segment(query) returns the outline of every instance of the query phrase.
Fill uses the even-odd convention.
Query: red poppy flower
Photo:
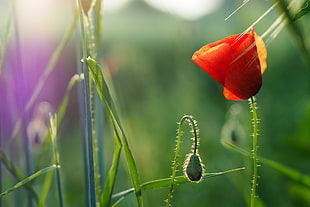
[[[249,33],[245,33],[233,35],[213,43],[206,45],[192,55],[192,60],[212,77],[222,85],[224,86],[224,97],[231,100],[245,100],[255,95],[259,91],[262,84],[262,75],[266,69],[267,65],[266,63],[267,53],[263,40],[255,33],[253,28]]]

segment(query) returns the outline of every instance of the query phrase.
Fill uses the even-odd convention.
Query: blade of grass
[[[58,132],[57,131],[57,122],[56,113],[53,117],[50,113],[50,130],[52,145],[54,153],[54,159],[56,166],[59,166],[56,170],[57,189],[59,201],[59,206],[62,207],[64,206],[63,198],[61,181],[60,170],[60,165],[59,156],[56,140]]]
[[[151,181],[141,184],[141,190],[148,190],[166,187],[169,187],[171,182],[171,178],[163,178],[165,179],[160,179]],[[246,169],[244,168],[235,168],[237,169],[233,169],[225,171],[213,173],[205,173],[203,177],[203,183],[205,179],[206,179],[218,176],[236,172]],[[114,203],[121,198],[126,196],[131,193],[134,192],[134,188],[130,188],[130,189],[123,191],[112,196],[113,202]],[[175,179],[175,184],[190,183],[191,183],[186,176],[176,176]]]
[[[97,91],[95,91],[94,94],[94,105],[96,113],[95,114],[95,122],[96,126],[95,126],[97,138],[97,145],[98,163],[99,175],[101,175],[99,179],[99,183],[102,187],[103,186],[104,180],[103,181],[104,175],[104,138],[104,127],[103,129],[104,121],[104,109]],[[94,59],[98,62],[100,62],[100,60],[102,52],[102,24],[103,0],[96,0],[91,13],[91,28],[93,28],[92,32],[93,36],[94,48]]]
[[[295,181],[306,186],[310,188],[310,176],[308,175],[303,174],[296,170],[292,168],[286,166],[275,161],[265,158],[261,156],[257,156],[260,161],[260,163],[264,164],[279,172],[290,179]],[[248,151],[238,146],[231,143],[225,142],[224,145],[230,149],[239,153],[249,158],[252,158],[252,154]]]
[[[85,206],[87,206],[89,202],[89,187],[88,183],[89,183],[88,169],[87,165],[88,155],[88,150],[86,134],[86,130],[84,122],[85,118],[85,114],[84,111],[85,107],[84,96],[83,83],[85,82],[80,82],[80,84],[78,84],[78,97],[79,109],[80,119],[81,137],[82,145],[83,157],[83,161],[84,167],[83,165],[84,176],[85,196]],[[82,72],[82,66],[78,63],[80,63],[80,60],[77,60],[77,69],[80,74],[84,79],[84,76]],[[78,48],[76,53],[80,53],[80,51]],[[77,57],[81,57],[81,55],[79,54],[77,54]]]
[[[85,117],[84,123],[86,128],[85,133],[86,142],[87,150],[86,155],[87,153],[87,161],[86,165],[87,165],[88,196],[88,206],[92,207],[96,207],[96,188],[94,160],[93,139],[92,122],[91,118],[90,91],[90,81],[88,67],[88,62],[86,61],[87,51],[87,45],[84,22],[84,17],[81,0],[77,0],[77,3],[79,12],[80,26],[82,50],[82,71],[84,75],[84,85],[83,89],[84,105],[84,119]]]
[[[57,165],[53,165],[51,166],[50,166],[40,170],[26,178],[22,180],[10,188],[0,194],[0,197],[2,197],[15,190],[25,185],[29,182],[38,177],[48,172],[57,168],[59,167]]]
[[[98,106],[98,97],[97,93],[94,89],[94,85],[92,80],[91,78],[89,83],[90,89],[90,100],[92,128],[93,136],[93,148],[95,149],[99,149],[98,146],[98,136],[99,134],[97,132],[101,133],[100,135],[103,136],[103,129],[102,125],[97,127],[96,117],[98,120],[99,111],[97,111]],[[85,16],[88,38],[88,43],[89,53],[91,57],[95,58],[95,52],[96,48],[94,32],[93,33],[94,27],[94,26],[88,15]],[[95,178],[96,194],[97,197],[100,198],[101,194],[100,176],[99,167],[99,161],[98,150],[94,151],[94,174]],[[88,13],[91,12],[92,14],[94,4],[92,4],[90,8]],[[102,206],[101,199],[99,199],[99,205],[100,206]],[[101,150],[100,153],[103,149],[103,146],[100,146]]]
[[[14,35],[15,57],[16,67],[17,69],[14,75],[16,75],[16,80],[21,84],[17,88],[18,91],[22,91],[24,92],[17,96],[17,104],[19,113],[18,113],[21,118],[21,128],[20,132],[22,139],[22,146],[24,150],[22,158],[25,159],[25,169],[28,176],[33,173],[33,164],[32,149],[32,145],[30,144],[30,140],[27,133],[27,126],[30,121],[30,115],[28,110],[24,110],[24,105],[29,97],[30,93],[29,87],[26,81],[25,76],[26,71],[23,65],[22,59],[21,46],[21,38],[19,30],[19,25],[17,11],[15,4],[16,4],[16,1],[11,1],[13,10],[14,22],[14,31],[15,37]],[[33,201],[30,192],[27,192],[27,207],[33,207]],[[15,194],[16,195],[15,199],[19,205],[20,203],[19,195]],[[12,145],[16,145],[15,141]]]
[[[100,67],[95,60],[91,58],[87,58],[88,65],[91,76],[95,84],[97,91],[104,106],[107,114],[113,121],[117,127],[120,131],[120,136],[124,149],[125,155],[130,173],[133,185],[135,190],[137,201],[139,206],[143,206],[142,196],[140,186],[140,181],[139,176],[134,158],[129,146],[125,133],[121,124],[114,105],[107,85],[105,81]]]
[[[103,207],[111,206],[111,201],[112,193],[114,188],[118,165],[119,165],[120,155],[122,147],[121,141],[118,133],[114,126],[115,139],[114,137],[115,143],[114,152],[112,164],[107,177],[103,191],[101,198]]]
[[[45,200],[48,193],[49,192],[53,177],[53,172],[47,174],[45,179],[44,182],[41,193],[40,198],[40,202],[38,204],[39,207],[43,207],[44,205]]]
[[[89,203],[90,198],[89,197],[89,187],[88,183],[89,183],[88,169],[87,165],[88,155],[88,150],[86,134],[86,130],[84,121],[85,119],[85,115],[84,111],[85,107],[84,94],[84,81],[80,81],[78,85],[78,100],[80,119],[79,117],[80,122],[81,136],[83,157],[83,161],[84,167],[83,165],[84,180],[85,198],[85,204],[83,205],[87,206]],[[82,70],[82,66],[80,57],[82,57],[82,52],[80,47],[77,47],[75,51],[76,51],[76,60],[77,70],[78,74],[80,74],[81,79],[84,79],[84,75]],[[78,35],[77,39],[81,38]]]
[[[22,174],[14,165],[5,154],[4,152],[0,150],[0,160],[4,165],[9,172],[19,181],[24,179],[23,175]],[[35,200],[38,204],[40,201],[39,196],[37,194],[34,189],[30,185],[26,184],[25,187]]]
[[[4,136],[5,138],[3,127],[4,129],[4,121],[3,117],[4,117],[2,114],[3,111],[0,110],[0,148],[1,150],[3,146]],[[0,193],[3,189],[3,168],[1,163],[0,166]],[[0,207],[4,206],[3,205],[3,200],[4,199],[0,198]],[[1,101],[0,103],[0,108],[5,108],[3,107],[2,106]],[[1,73],[0,76],[1,78]]]
[[[83,78],[76,74],[72,76],[67,86],[66,91],[64,97],[57,110],[57,128],[59,128],[64,116],[67,109],[72,89],[76,84],[76,83],[82,79]],[[39,160],[37,166],[41,166],[43,162],[43,161],[46,157],[46,155],[48,152],[50,145],[50,133],[47,133],[46,137],[42,140],[44,140],[43,146],[41,152],[39,156]]]
[[[4,124],[1,111],[0,112],[0,149],[2,149],[3,145],[4,136],[4,132],[3,128]],[[0,193],[3,189],[3,171],[2,164],[0,164]],[[3,201],[1,197],[0,199],[0,207],[4,206],[3,205]],[[0,104],[0,108],[2,108],[1,103]]]

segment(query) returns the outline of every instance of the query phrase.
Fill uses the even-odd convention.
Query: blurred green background
[[[197,207],[210,206],[228,207],[233,206],[247,206],[251,182],[251,161],[225,148],[221,143],[223,125],[231,120],[236,120],[243,132],[237,137],[239,145],[251,150],[251,115],[247,101],[227,101],[222,94],[222,87],[206,73],[191,61],[192,54],[202,46],[233,34],[241,33],[273,5],[271,1],[251,1],[226,21],[225,18],[241,5],[243,1],[218,1],[217,8],[204,15],[187,17],[178,14],[171,5],[168,12],[161,11],[141,0],[132,0],[116,9],[105,9],[103,31],[103,51],[102,64],[111,87],[135,158],[142,182],[169,177],[174,153],[177,123],[184,114],[191,114],[197,120],[200,131],[200,144],[199,151],[207,172],[216,172],[245,166],[246,170],[232,174],[204,180],[200,184],[191,183],[176,186],[172,202],[173,206],[193,206]],[[309,158],[310,154],[310,69],[302,58],[301,52],[288,31],[285,27],[277,37],[267,42],[268,57],[267,61],[268,67],[263,76],[263,86],[257,95],[258,113],[260,119],[259,138],[259,154],[265,157],[279,162],[306,174],[310,174]],[[68,206],[84,206],[84,197],[82,154],[77,99],[75,94],[70,101],[70,106],[61,129],[60,140],[61,161],[63,166],[65,200]],[[266,206],[310,206],[310,190],[293,182],[267,166],[262,165],[259,169],[258,196]],[[143,192],[144,206],[165,206],[164,201],[167,197],[168,189],[164,188]],[[115,193],[132,187],[128,172],[125,159],[122,159],[117,178]],[[104,156],[107,171],[111,162],[113,150],[113,138],[110,127],[106,121],[105,149]],[[276,8],[254,27],[259,35],[264,33],[280,14]],[[306,15],[298,21],[310,47],[310,17]],[[189,128],[185,126],[184,131],[181,160],[190,152],[190,139]],[[118,206],[137,206],[134,195],[125,198]],[[231,114],[232,107],[238,109],[238,114]],[[74,61],[69,51],[67,61]],[[58,27],[58,36],[65,30]],[[71,66],[70,74],[75,73],[75,68]],[[61,74],[69,75],[62,71],[57,71]],[[178,4],[185,4],[183,0]],[[178,174],[182,175],[181,168]]]
[[[150,7],[141,1],[132,1],[131,3],[114,13],[105,12],[103,40],[105,69],[111,70],[117,100],[131,145],[137,161],[142,181],[146,181],[169,176],[174,150],[176,123],[184,114],[191,114],[197,119],[201,138],[200,153],[205,165],[207,172],[214,172],[242,166],[248,167],[245,172],[210,179],[198,184],[188,184],[177,186],[173,200],[174,206],[246,206],[243,190],[250,191],[251,166],[248,160],[224,148],[220,143],[222,127],[229,118],[230,107],[234,104],[238,104],[241,110],[238,118],[246,134],[243,146],[250,149],[251,137],[250,113],[247,101],[227,101],[222,94],[222,87],[208,75],[191,61],[191,55],[203,45],[243,31],[267,10],[273,3],[269,1],[251,1],[225,22],[225,18],[240,5],[242,1],[226,1],[214,12],[193,20],[184,19],[170,13],[161,12]],[[267,42],[268,58],[268,68],[263,77],[263,85],[257,97],[258,111],[260,120],[259,154],[309,174],[310,170],[308,159],[310,154],[309,107],[309,75],[310,69],[305,63],[290,33],[285,29],[274,40]],[[299,186],[268,167],[263,166],[258,169],[260,174],[258,190],[258,195],[267,206],[309,206],[310,189],[296,193]],[[145,191],[144,198],[147,206],[162,206],[168,189]],[[264,33],[280,14],[275,9],[255,27],[258,34]],[[310,35],[309,16],[305,16],[300,22],[306,38]],[[189,134],[184,134],[182,150],[184,155],[189,152]],[[128,177],[120,173],[120,190],[130,185]],[[120,206],[135,205],[127,203],[127,197]]]

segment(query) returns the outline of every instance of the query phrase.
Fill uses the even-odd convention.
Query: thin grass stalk
[[[1,162],[6,168],[13,176],[16,180],[20,181],[24,179],[23,175],[22,174],[15,166],[12,161],[10,161],[3,151],[0,150],[0,160]],[[31,185],[27,184],[24,187],[26,188],[29,193],[30,193],[37,203],[41,202],[40,201],[39,197],[35,191],[32,187]]]
[[[99,96],[96,90],[95,89],[94,96],[94,104],[96,113],[95,114],[95,118],[97,141],[98,166],[99,170],[99,176],[100,174],[99,181],[99,182],[102,187],[104,183],[103,177],[105,168],[104,165],[104,127],[103,129],[104,123],[104,108],[101,101]],[[91,14],[91,25],[93,30],[94,44],[94,59],[99,63],[101,58],[102,52],[102,10],[102,5],[103,1],[101,0],[96,0],[95,4],[93,8],[93,12]]]
[[[89,170],[87,162],[88,162],[88,145],[87,140],[86,131],[84,123],[85,117],[84,108],[85,110],[84,93],[84,81],[80,81],[78,85],[78,101],[80,120],[81,138],[82,144],[83,160],[84,168],[83,166],[84,174],[84,188],[86,193],[85,194],[85,206],[88,206],[90,198],[89,196],[89,192],[90,192],[88,183],[89,183],[89,176],[88,170]],[[76,53],[77,72],[82,80],[84,79],[84,75],[82,70],[82,66],[80,63],[81,59],[79,58],[82,57],[82,52],[80,47],[79,47],[75,49]]]
[[[0,148],[1,150],[3,146],[4,134],[4,128],[3,130],[4,122],[3,117],[4,117],[1,112],[3,111],[0,111]],[[3,174],[2,163],[0,163],[0,192],[2,192],[3,186]],[[3,201],[1,197],[0,199],[0,207],[4,206],[3,205]],[[5,108],[2,106],[2,102],[0,102],[0,109],[1,109]],[[0,72],[0,76],[1,78],[1,74]]]
[[[79,75],[76,74],[71,78],[66,90],[66,93],[57,111],[57,114],[56,127],[59,128],[64,116],[65,112],[67,108],[69,99],[72,89],[76,84],[79,79],[80,81],[80,79]],[[40,206],[40,207],[44,205],[44,202],[48,193],[50,189],[51,183],[52,183],[53,173],[48,173],[50,174],[47,174],[42,188],[40,198],[40,203],[37,205]],[[45,138],[45,144],[49,146],[50,142],[51,139]],[[50,135],[51,134],[46,135],[49,137]],[[41,150],[45,152],[47,151],[45,150]]]
[[[58,194],[59,204],[60,207],[64,207],[64,203],[63,198],[61,181],[60,172],[60,168],[59,153],[57,147],[57,133],[58,135],[57,128],[58,130],[57,126],[58,126],[57,122],[56,113],[54,116],[50,115],[50,132],[54,154],[54,160],[57,167],[56,170],[57,189]]]
[[[57,167],[56,165],[52,165],[52,166],[47,167],[38,171],[31,175],[25,178],[10,188],[0,194],[0,197],[2,197],[15,190],[25,185],[34,179],[46,173],[51,171],[52,170],[56,169]]]
[[[95,87],[93,82],[92,79],[89,79],[90,93],[90,104],[91,110],[90,108],[91,114],[92,127],[93,141],[93,149],[95,149],[94,154],[94,173],[95,179],[96,193],[98,199],[101,195],[100,176],[98,161],[99,159],[98,156],[98,150],[97,152],[98,146],[98,136],[96,132],[98,131],[96,128],[96,114],[98,113],[96,110],[96,91],[94,87]],[[94,58],[95,56],[95,51],[96,45],[94,41],[93,28],[95,26],[93,26],[89,16],[87,15],[86,14],[85,19],[87,22],[88,42],[89,40],[88,45],[90,57]],[[104,126],[99,126],[100,130]],[[101,199],[99,199],[100,205],[101,207]]]
[[[38,207],[42,207],[46,205],[44,203],[48,193],[50,189],[50,188],[53,178],[54,173],[52,172],[46,175],[45,179],[41,192],[40,198],[40,202],[38,203]]]
[[[80,120],[81,137],[82,141],[83,161],[84,165],[83,170],[84,168],[84,182],[86,194],[85,201],[85,205],[87,206],[89,202],[89,192],[90,192],[88,183],[89,183],[88,169],[87,165],[88,159],[88,146],[85,126],[84,124],[85,116],[84,111],[85,107],[84,96],[84,91],[83,86],[84,88],[84,83],[82,80],[78,85],[78,97]],[[77,58],[77,69],[79,74],[84,77],[82,72],[82,68],[80,64],[80,59]],[[77,57],[82,57],[81,53],[79,49],[77,49]]]
[[[95,178],[94,171],[95,173],[94,164],[94,152],[93,145],[92,126],[90,106],[90,98],[89,73],[87,67],[87,47],[85,32],[84,21],[83,16],[84,18],[81,2],[81,0],[78,0],[79,15],[80,19],[81,34],[82,40],[81,38],[82,44],[82,54],[83,58],[82,69],[84,76],[84,98],[85,106],[84,110],[85,116],[85,120],[87,144],[88,149],[87,150],[88,158],[87,163],[89,180],[88,187],[89,192],[89,197],[88,206],[91,207],[95,207],[96,205],[96,191]]]
[[[94,174],[96,193],[96,197],[99,198],[100,198],[101,194],[100,177],[98,162],[98,150],[97,152],[98,146],[98,141],[96,132],[95,111],[95,106],[94,95],[95,91],[93,83],[91,79],[89,79],[90,95],[90,111],[91,115],[90,115],[92,126],[92,141],[94,152],[93,151]],[[100,199],[99,202],[101,202]],[[100,204],[99,204],[100,206],[102,205]]]
[[[94,98],[95,110],[96,111],[95,116],[95,126],[97,141],[97,149],[96,147],[98,157],[97,162],[98,170],[99,178],[98,176],[100,186],[103,186],[104,184],[104,173],[105,169],[104,162],[104,117],[105,115],[103,106],[100,100],[100,98],[97,92],[95,90],[94,94]]]
[[[32,151],[30,141],[27,135],[27,125],[29,122],[29,115],[28,111],[23,112],[24,108],[24,104],[28,97],[29,91],[28,84],[26,84],[25,77],[25,70],[22,63],[21,47],[20,40],[20,36],[18,22],[17,11],[15,5],[15,1],[12,1],[13,8],[14,22],[15,40],[16,58],[16,62],[18,70],[18,76],[16,77],[20,77],[20,81],[21,88],[18,90],[23,91],[20,96],[18,102],[19,102],[19,106],[20,112],[22,116],[21,129],[21,134],[23,142],[24,148],[26,167],[26,171],[27,175],[31,175],[33,171],[32,155]],[[31,193],[27,192],[27,205],[28,207],[32,207],[33,206]],[[16,201],[19,201],[18,197]]]

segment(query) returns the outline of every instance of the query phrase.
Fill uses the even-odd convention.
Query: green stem
[[[249,101],[250,101],[250,106],[253,118],[252,120],[253,124],[253,149],[252,153],[253,165],[253,175],[252,186],[251,199],[250,206],[253,207],[255,206],[256,189],[257,185],[258,171],[258,166],[257,147],[258,128],[258,120],[256,106],[255,97],[251,97]]]
[[[90,97],[91,117],[92,126],[93,142],[93,149],[97,149],[94,152],[94,174],[95,178],[96,194],[98,198],[99,198],[101,194],[100,179],[98,151],[97,152],[98,146],[98,134],[96,133],[98,130],[96,132],[96,117],[95,119],[96,114],[95,115],[96,105],[96,95],[95,90],[92,79],[89,79],[90,93]],[[89,17],[90,16],[85,16],[85,18],[87,22],[88,42],[89,54],[91,58],[95,58],[95,49],[96,45],[94,41],[94,37],[92,27],[93,29],[93,25]],[[101,202],[101,199],[97,199],[100,201],[98,202]],[[100,129],[102,129],[102,126],[100,126]],[[100,207],[101,206],[103,205],[100,203]]]
[[[87,150],[86,154],[88,154],[87,161],[86,165],[87,163],[88,172],[87,170],[88,178],[88,200],[89,198],[88,205],[90,207],[95,207],[96,205],[96,190],[94,168],[94,150],[93,146],[92,125],[91,116],[90,95],[89,72],[87,69],[88,65],[87,60],[87,47],[84,23],[83,15],[82,6],[81,0],[77,0],[78,7],[79,11],[80,25],[81,29],[82,51],[83,60],[82,69],[84,76],[84,107],[85,118],[84,122],[86,127],[86,139]]]
[[[52,145],[54,153],[54,159],[56,166],[59,166],[56,169],[57,190],[58,194],[59,204],[60,207],[64,207],[64,203],[63,199],[62,188],[60,172],[60,168],[59,153],[57,147],[56,139],[57,137],[57,130],[58,130],[57,126],[58,126],[57,122],[57,118],[56,113],[54,116],[50,114],[50,134],[52,142]]]
[[[98,160],[99,176],[100,174],[99,183],[102,187],[104,183],[105,168],[104,161],[104,135],[104,116],[105,118],[104,108],[99,96],[97,92],[95,90],[94,97],[94,103],[96,112],[95,115],[95,122],[96,126],[95,126],[97,138],[98,145],[97,148]],[[91,23],[93,31],[94,40],[94,59],[98,62],[103,61],[101,60],[102,54],[102,36],[103,14],[103,0],[97,0],[93,8],[93,12],[91,14]],[[103,72],[103,67],[102,70]]]
[[[175,180],[178,164],[180,151],[183,123],[184,123],[186,119],[190,124],[189,124],[192,128],[194,136],[194,146],[193,153],[196,154],[198,145],[198,132],[196,129],[196,124],[192,116],[188,115],[184,115],[181,119],[177,133],[177,140],[175,152],[175,155],[173,163],[171,179],[170,184],[170,188],[168,194],[167,202],[166,203],[166,207],[167,207],[171,206],[171,202],[174,186]]]

